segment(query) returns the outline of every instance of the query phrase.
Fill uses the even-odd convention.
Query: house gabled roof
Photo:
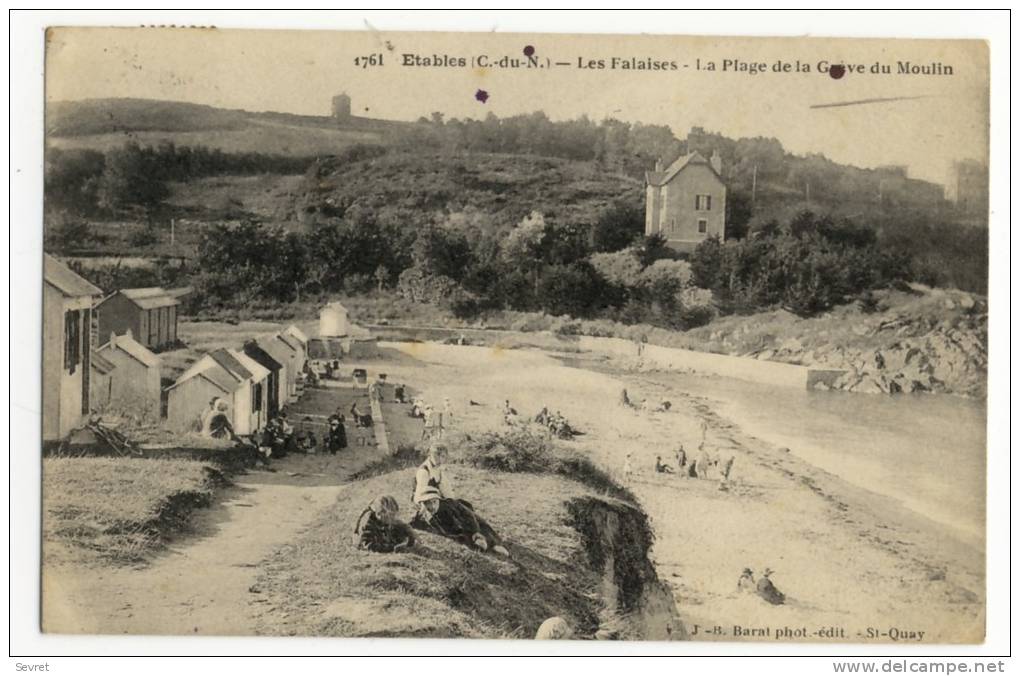
[[[210,360],[205,363],[204,367],[194,370],[190,370],[181,376],[174,384],[167,388],[168,391],[196,377],[201,377],[209,382],[226,394],[230,394],[234,392],[242,381],[237,379],[228,371],[216,363]]]
[[[645,172],[645,178],[648,185],[657,186],[661,186],[670,182],[676,175],[689,166],[696,165],[703,165],[710,169],[721,182],[722,178],[715,170],[710,161],[697,151],[694,152],[687,155],[682,155],[675,161],[664,171],[651,171]]]
[[[251,378],[254,373],[245,367],[232,351],[225,348],[220,348],[209,353],[209,356],[218,364],[240,380],[245,380]]]
[[[43,258],[43,270],[44,280],[66,296],[72,297],[93,296],[101,296],[103,291],[73,271],[63,263],[52,256],[44,253]]]
[[[300,353],[304,348],[303,344],[293,336],[282,333],[278,333],[274,337],[285,345],[295,353]]]
[[[99,347],[96,351],[98,353],[112,349],[120,349],[148,368],[160,368],[162,363],[160,358],[143,345],[135,340],[129,335],[115,336],[115,347],[112,348],[109,342]]]
[[[122,289],[118,292],[142,309],[150,309],[171,306],[181,304],[178,299],[168,294],[168,292],[160,287],[147,287],[149,288]]]
[[[100,352],[96,351],[91,355],[90,362],[91,366],[97,370],[101,374],[106,375],[112,372],[116,369],[116,365],[112,362],[106,359]]]
[[[307,345],[309,339],[307,335],[299,329],[296,325],[292,324],[285,329],[282,333],[294,337],[303,345]]]
[[[243,347],[244,354],[271,371],[278,371],[284,368],[284,364],[277,360],[272,354],[268,352],[256,341],[252,340],[245,343]]]
[[[230,350],[231,353],[242,366],[252,374],[251,377],[254,382],[258,382],[269,377],[270,373],[268,369],[244,353],[236,350]]]

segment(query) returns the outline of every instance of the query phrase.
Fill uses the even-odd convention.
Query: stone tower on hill
[[[342,93],[332,98],[332,115],[337,122],[345,122],[349,120],[351,116],[351,99],[346,93]]]

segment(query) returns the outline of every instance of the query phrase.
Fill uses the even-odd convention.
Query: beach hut
[[[92,306],[103,292],[52,256],[44,254],[43,266],[42,397],[42,423],[43,439],[47,441],[63,439],[73,429],[81,426],[84,418],[90,411],[91,388]]]
[[[177,315],[179,300],[160,287],[122,289],[103,299],[96,307],[98,319],[99,336],[106,336],[112,333],[123,335],[130,331],[138,342],[153,350],[157,350],[171,345],[177,341]]]
[[[162,360],[134,338],[130,331],[123,335],[111,334],[108,342],[96,349],[95,353],[114,365],[116,369],[108,386],[109,396],[106,404],[117,412],[137,413],[155,421],[160,420],[161,373]]]
[[[304,352],[296,339],[282,334],[274,334],[274,335],[257,339],[258,346],[279,363],[284,365],[284,380],[286,387],[286,398],[281,398],[281,403],[295,400],[298,395],[298,380],[304,366]]]
[[[225,348],[221,348],[204,355],[183,373],[167,391],[167,411],[168,425],[179,430],[198,429],[198,422],[212,399],[217,397],[228,403],[228,415],[237,435],[253,434],[268,422],[268,385],[269,371],[242,352]]]
[[[90,406],[92,410],[103,411],[107,409],[112,401],[113,377],[116,366],[97,352],[93,352],[90,361],[91,374],[90,379]]]
[[[320,311],[319,336],[324,338],[329,337],[338,337],[347,336],[349,332],[348,310],[339,302],[334,302],[329,304]]]
[[[292,338],[299,342],[303,350],[307,350],[307,345],[309,341],[309,337],[295,325],[293,323],[281,332],[284,336]]]
[[[269,376],[267,382],[267,411],[270,418],[274,417],[288,401],[289,395],[287,378],[289,373],[285,361],[278,360],[264,349],[254,340],[248,340],[243,347],[243,353],[269,371]]]

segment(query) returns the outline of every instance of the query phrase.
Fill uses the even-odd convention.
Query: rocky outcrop
[[[915,285],[908,291],[889,291],[879,294],[878,311],[866,313],[853,306],[841,307],[821,317],[800,319],[783,312],[756,315],[715,327],[707,337],[711,350],[763,359],[846,371],[831,384],[817,386],[866,393],[935,392],[981,397],[985,396],[987,373],[987,302],[984,298],[960,291],[936,289]]]

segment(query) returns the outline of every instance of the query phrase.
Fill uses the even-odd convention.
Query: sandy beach
[[[414,343],[383,344],[385,358],[365,364],[371,372],[386,372],[390,382],[405,382],[429,401],[439,403],[449,396],[454,413],[449,425],[452,433],[474,433],[500,427],[504,399],[528,418],[545,406],[566,416],[585,435],[569,442],[614,474],[635,493],[651,519],[657,540],[652,554],[660,577],[671,586],[681,615],[693,640],[773,640],[859,642],[980,642],[984,635],[984,551],[963,543],[937,523],[908,510],[898,502],[853,485],[749,434],[716,412],[706,399],[673,389],[629,369],[627,364],[590,359],[590,355],[562,354],[571,365],[544,351]],[[706,450],[721,462],[735,458],[729,487],[722,491],[716,474],[704,480],[654,472],[656,455],[675,467],[673,451],[681,442],[694,455],[704,433]],[[736,582],[745,566],[759,574],[767,567],[775,571],[770,579],[788,596],[785,606],[771,606],[753,594],[738,593]],[[669,399],[674,407],[664,414],[635,410],[618,404],[622,387],[634,401]],[[623,475],[624,457],[631,452],[632,473]]]

